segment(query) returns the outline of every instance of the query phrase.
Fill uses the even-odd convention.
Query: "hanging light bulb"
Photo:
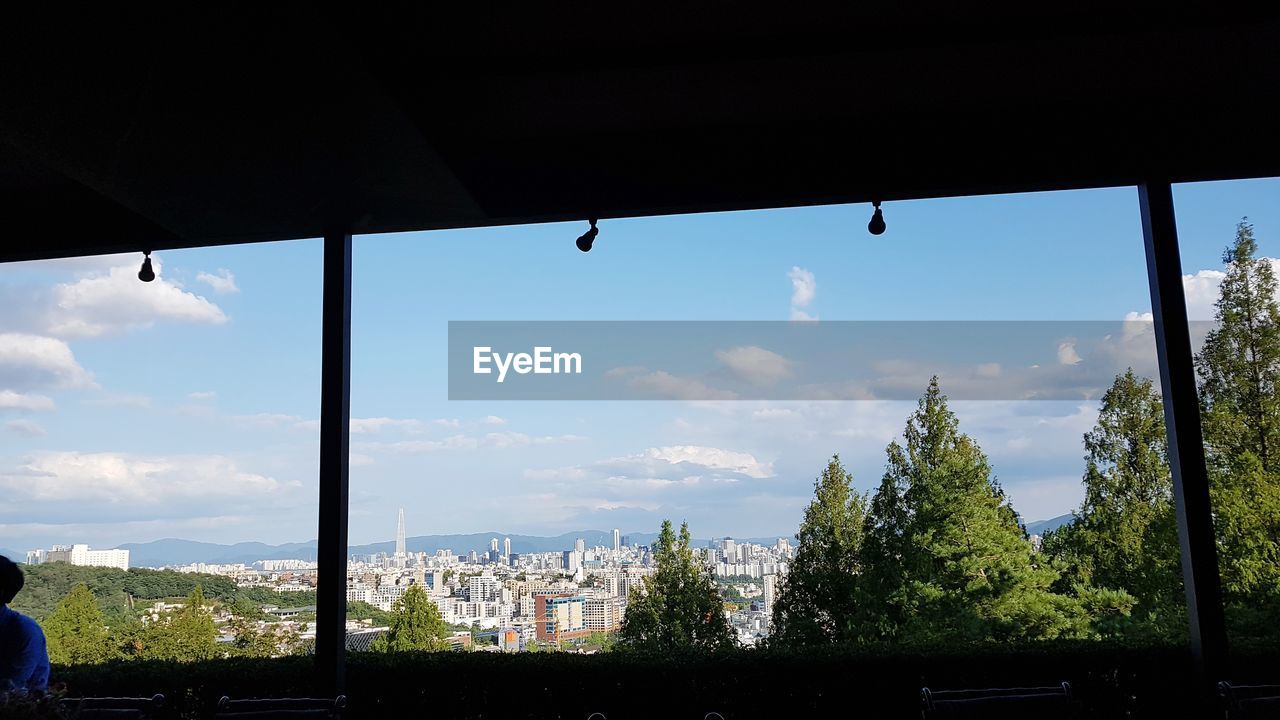
[[[598,234],[597,219],[589,219],[590,226],[589,230],[579,237],[576,241],[576,247],[584,253],[588,252],[592,249],[593,243]]]
[[[880,200],[873,201],[874,210],[873,215],[867,226],[869,232],[873,235],[880,235],[885,232],[886,226],[880,206]]]
[[[144,251],[144,260],[138,273],[139,280],[143,282],[152,282],[156,276],[152,266],[150,255],[150,251]]]

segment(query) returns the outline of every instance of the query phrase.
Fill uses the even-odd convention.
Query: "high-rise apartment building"
[[[619,598],[594,598],[584,601],[583,616],[584,627],[590,632],[614,632],[620,628],[622,622],[624,607]]]
[[[591,631],[585,627],[584,611],[587,600],[583,596],[570,593],[562,594],[540,594],[534,595],[537,639],[540,641],[558,643],[562,641],[587,636]]]
[[[768,574],[763,576],[763,601],[764,605],[763,609],[766,614],[771,614],[773,609],[776,596],[777,586],[777,574]]]
[[[65,562],[72,565],[87,566],[113,567],[125,570],[129,569],[129,551],[124,549],[93,550],[89,548],[87,544],[74,544],[67,546],[55,546],[44,554],[43,562]],[[28,553],[28,560],[32,559],[34,553]]]
[[[612,533],[613,549],[615,553],[619,551],[621,546],[621,538],[619,529],[615,528]]]
[[[469,602],[495,602],[501,599],[501,585],[498,579],[491,575],[481,575],[471,577],[468,584]]]

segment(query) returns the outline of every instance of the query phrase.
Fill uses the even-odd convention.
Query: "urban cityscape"
[[[453,629],[447,639],[452,646],[500,651],[561,649],[591,652],[601,643],[586,643],[592,638],[605,640],[620,630],[629,599],[656,570],[652,547],[637,543],[614,528],[609,544],[589,546],[583,537],[561,551],[514,553],[510,537],[491,537],[487,551],[456,552],[449,548],[414,552],[406,550],[406,514],[402,508],[397,513],[394,552],[349,556],[346,575],[346,601],[390,614],[411,587],[421,588],[436,606],[442,619]],[[723,537],[696,549],[698,558],[714,579],[724,601],[725,615],[740,644],[750,647],[767,637],[776,589],[796,551],[790,538],[780,537],[769,545]],[[316,561],[265,558],[252,563],[191,563],[149,569],[227,577],[239,588],[260,588],[280,594],[281,604],[261,606],[268,619],[258,621],[259,625],[286,623],[303,643],[314,637],[314,604],[289,602],[290,595],[312,599],[319,575]],[[82,543],[28,551],[27,565],[61,562],[76,566],[130,569],[130,554],[128,549],[93,549]],[[371,618],[347,618],[348,647],[364,650],[388,629]],[[234,642],[232,628],[226,627],[219,642]],[[172,608],[174,603],[157,603],[156,611]]]

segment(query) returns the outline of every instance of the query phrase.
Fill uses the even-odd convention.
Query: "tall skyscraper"
[[[406,557],[406,541],[405,528],[404,509],[400,508],[398,512],[398,517],[396,539],[395,558],[402,560]]]
[[[575,551],[581,555],[581,554],[585,552],[585,539],[581,538],[577,538],[575,542]]]
[[[503,543],[503,554],[506,558],[511,556],[511,540],[509,537],[505,537]]]
[[[620,540],[621,538],[619,529],[615,528],[613,531],[613,550],[617,553],[620,549],[621,544]]]

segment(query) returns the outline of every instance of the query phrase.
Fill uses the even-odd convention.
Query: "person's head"
[[[6,557],[0,555],[0,605],[8,605],[22,588],[24,584],[24,576],[19,566],[11,561]]]

